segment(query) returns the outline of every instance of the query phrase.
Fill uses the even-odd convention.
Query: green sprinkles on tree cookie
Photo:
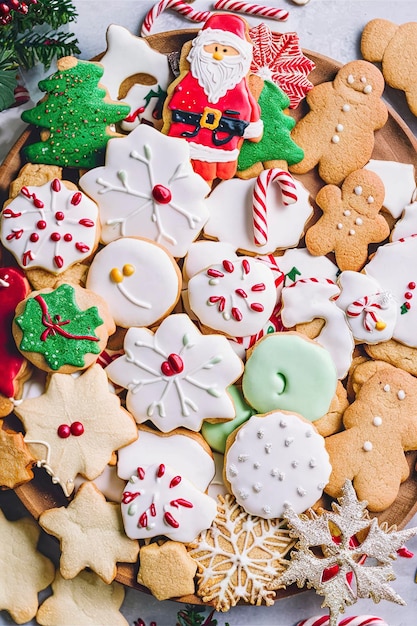
[[[103,162],[107,141],[117,134],[110,131],[109,126],[121,121],[129,114],[130,106],[108,99],[106,90],[98,84],[105,69],[98,63],[78,60],[74,57],[68,56],[57,60],[58,71],[46,79],[39,82],[39,88],[49,94],[34,107],[22,113],[22,120],[41,128],[41,141],[31,144],[23,150],[29,162],[58,165],[66,167],[93,168]]]
[[[87,353],[99,354],[101,350],[98,337],[94,330],[104,322],[99,316],[97,307],[93,306],[82,311],[76,303],[74,287],[68,284],[63,284],[54,290],[47,293],[39,293],[35,296],[27,299],[23,314],[16,316],[14,321],[21,330],[23,334],[19,347],[21,351],[34,352],[41,354],[50,368],[55,371],[64,365],[71,365],[82,368],[85,364],[84,358]]]

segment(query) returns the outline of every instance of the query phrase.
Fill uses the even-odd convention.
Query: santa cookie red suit
[[[186,60],[189,64],[169,88],[169,93],[165,106],[165,122],[163,132],[171,136],[185,138],[189,143],[194,170],[210,183],[216,178],[227,179],[232,178],[236,171],[239,150],[244,138],[257,142],[262,138],[263,125],[260,119],[260,109],[249,89],[247,79],[252,57],[252,45],[248,33],[248,24],[244,19],[238,16],[224,14],[214,14],[206,22],[204,26],[193,41]]]

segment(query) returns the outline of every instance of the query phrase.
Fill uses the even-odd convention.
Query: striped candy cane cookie
[[[225,10],[263,17],[279,21],[283,21],[287,20],[289,16],[289,12],[283,9],[265,6],[252,3],[243,2],[232,0],[217,0],[214,5],[215,10]]]
[[[276,168],[263,170],[256,180],[253,192],[253,221],[254,241],[256,245],[261,246],[266,245],[268,238],[267,209],[266,199],[268,187],[272,182],[276,181],[281,188],[283,204],[286,206],[297,202],[297,195],[296,186],[294,180],[289,172]]]
[[[188,3],[183,0],[161,0],[151,8],[145,17],[141,29],[141,36],[144,37],[150,35],[154,23],[158,16],[164,11],[168,9],[174,10],[182,15],[191,21],[199,22],[203,22],[211,15],[211,11],[195,11]]]
[[[380,617],[368,615],[358,616],[346,617],[339,622],[339,626],[388,626],[388,624]],[[329,616],[316,616],[301,621],[295,626],[329,626]]]

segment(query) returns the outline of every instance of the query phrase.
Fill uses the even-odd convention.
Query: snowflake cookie
[[[241,600],[254,605],[266,604],[271,606],[274,602],[275,594],[267,589],[267,584],[271,582],[276,574],[283,571],[286,566],[285,557],[294,543],[285,524],[279,520],[268,520],[251,516],[240,507],[232,495],[218,496],[218,511],[211,528],[202,532],[200,536],[189,546],[189,553],[197,563],[197,593],[204,602],[210,602],[219,611],[227,611]]]
[[[254,415],[238,429],[229,436],[226,445],[224,471],[224,480],[240,505],[250,514],[269,519],[280,517],[289,503],[299,514],[312,506],[321,496],[331,472],[331,468],[323,437],[317,433],[314,427],[299,415],[287,412],[276,411],[265,415]]]
[[[137,468],[136,473],[131,476],[124,490],[121,504],[122,516],[126,534],[132,539],[147,539],[161,535],[185,543],[193,541],[201,531],[209,528],[216,514],[216,503],[214,499],[197,489],[192,483],[168,466],[162,463]]]
[[[124,236],[147,238],[161,244],[175,257],[183,257],[191,244],[198,236],[209,215],[205,202],[205,197],[211,189],[191,167],[188,143],[181,139],[168,137],[146,124],[141,124],[126,137],[108,141],[105,166],[93,169],[81,177],[80,186],[98,203],[102,228],[101,237],[104,244]]]
[[[169,315],[154,334],[148,328],[130,328],[126,335],[124,345],[125,354],[114,361],[105,369],[111,381],[128,389],[126,406],[139,424],[150,419],[162,432],[167,432],[181,426],[199,432],[203,419],[232,419],[235,415],[234,405],[226,390],[229,385],[239,378],[243,370],[243,363],[234,352],[224,336],[216,335],[203,335],[186,314]]]
[[[63,273],[68,267],[89,257],[97,246],[99,237],[98,206],[82,192],[67,187],[63,181],[56,178],[41,186],[23,186],[16,198],[11,201],[3,211],[1,217],[1,242],[15,257],[19,265],[25,270],[38,267],[55,274]]]

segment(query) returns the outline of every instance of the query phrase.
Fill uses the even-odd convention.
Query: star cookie
[[[173,541],[167,541],[161,547],[156,543],[152,543],[141,548],[140,565],[137,581],[147,587],[158,600],[165,600],[170,598],[183,596],[194,593],[194,578],[197,568],[197,564],[189,555],[184,544]]]
[[[35,461],[34,457],[30,454],[27,446],[24,441],[22,434],[1,427],[2,422],[0,419],[0,455],[1,459],[0,470],[0,486],[13,489],[19,485],[29,481],[34,477],[31,468]]]

